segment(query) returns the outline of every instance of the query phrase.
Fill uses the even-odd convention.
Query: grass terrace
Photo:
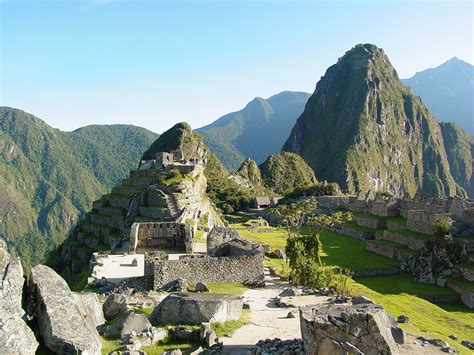
[[[449,283],[450,283],[465,290],[474,291],[474,282],[466,280],[462,278],[450,277],[452,278],[448,278]]]
[[[402,228],[399,228],[395,229],[390,229],[390,231],[407,237],[424,241],[427,241],[431,239],[432,238],[428,235],[414,231],[408,229]]]
[[[464,339],[472,339],[472,334],[474,334],[474,311],[459,303],[441,304],[437,305],[414,295],[409,293],[424,292],[436,293],[441,291],[430,289],[419,288],[418,283],[411,283],[403,280],[395,285],[390,285],[390,279],[381,280],[377,278],[372,282],[367,278],[366,285],[352,280],[351,285],[352,292],[356,295],[363,295],[371,299],[378,304],[382,305],[386,311],[396,317],[400,315],[405,315],[409,317],[410,322],[406,324],[400,324],[402,328],[412,334],[417,335],[421,335],[430,338],[439,338],[446,341],[456,348],[460,350],[460,354],[471,354],[473,353],[459,343]],[[452,334],[458,335],[459,341],[453,341],[447,337]],[[394,276],[388,276],[389,279]]]

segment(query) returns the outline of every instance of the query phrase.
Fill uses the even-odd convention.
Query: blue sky
[[[409,77],[418,71],[438,65],[454,56],[473,64],[473,6],[471,1],[179,1],[122,1],[118,0],[64,1],[44,1],[0,0],[1,21],[0,74],[1,83],[0,104],[20,108],[41,118],[54,127],[69,131],[88,124],[126,123],[145,127],[156,132],[162,132],[176,122],[186,121],[196,128],[211,122],[226,113],[243,108],[247,102],[257,96],[265,98],[284,90],[313,91],[316,83],[330,65],[357,43],[373,43],[383,48],[402,78]]]

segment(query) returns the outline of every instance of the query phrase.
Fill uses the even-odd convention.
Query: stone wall
[[[460,266],[458,265],[459,272],[460,272],[462,276],[465,280],[472,281],[474,282],[474,269],[473,269],[466,267]]]
[[[246,284],[260,286],[264,286],[263,254],[260,253],[255,255],[245,255],[237,257],[210,257],[188,258],[179,260],[159,261],[154,261],[154,277],[153,290],[159,290],[171,283],[179,279],[183,280],[186,284],[196,284],[197,282],[212,283],[233,283]]]
[[[194,239],[194,232],[191,226],[184,223],[166,222],[141,222],[132,224],[130,234],[130,245],[129,250],[131,253],[135,253],[137,248],[141,247],[146,248],[154,248],[161,247],[172,248],[176,247],[181,248],[186,252],[192,252],[192,243]]]
[[[383,228],[387,225],[384,219],[380,219],[370,218],[354,215],[353,218],[357,223],[360,227],[361,226],[374,229]]]
[[[463,303],[468,307],[472,309],[474,309],[474,291],[464,289],[460,287],[455,284],[448,281],[447,286],[451,289],[455,291],[460,295],[461,301]]]
[[[337,227],[333,227],[327,228],[330,230],[337,233],[345,235],[351,237],[363,240],[367,240],[374,239],[374,232],[370,231],[365,231],[351,228],[348,226],[344,225],[340,225]]]
[[[401,234],[397,233],[396,231],[386,230],[384,232],[383,239],[407,246],[411,249],[418,250],[422,249],[425,245],[425,241]]]
[[[378,240],[370,240],[368,241],[367,242],[367,250],[369,250],[392,259],[396,259],[398,254],[396,246],[379,243]]]
[[[455,215],[449,214],[445,214],[431,213],[424,211],[418,211],[412,210],[414,211],[407,211],[406,213],[407,223],[407,227],[410,229],[424,234],[431,235],[433,234],[433,224],[437,221],[442,218],[449,218],[453,219]]]
[[[207,238],[207,252],[210,254],[221,245],[232,240],[240,237],[236,229],[231,228],[221,227],[214,227],[208,235]]]
[[[333,210],[339,208],[345,207],[350,204],[350,202],[355,199],[354,198],[353,196],[344,195],[342,196],[317,196],[316,199],[318,206],[319,209],[328,210]]]

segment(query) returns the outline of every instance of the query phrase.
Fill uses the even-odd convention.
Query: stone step
[[[130,171],[130,176],[131,178],[138,177],[158,177],[167,173],[160,169],[147,169],[145,170],[134,170]]]
[[[397,259],[398,253],[398,249],[405,246],[394,242],[378,239],[373,240],[367,240],[367,249],[380,255],[393,259]]]
[[[386,228],[386,219],[384,218],[374,216],[367,214],[361,215],[363,214],[353,214],[353,219],[359,226],[374,229]]]
[[[106,215],[122,216],[122,220],[124,218],[126,214],[126,210],[120,207],[107,205],[109,206],[101,206],[97,208],[94,208],[94,210],[101,214]]]
[[[110,215],[98,213],[91,213],[89,216],[89,220],[93,223],[101,225],[105,225],[110,227],[113,228],[120,229],[122,228],[123,220],[123,215],[114,215],[110,214]]]
[[[140,187],[128,185],[121,185],[114,187],[112,190],[112,194],[122,195],[131,198],[137,193],[141,192],[142,190]]]
[[[138,176],[136,177],[132,177],[125,179],[121,180],[123,185],[132,186],[143,188],[145,188],[149,186],[150,185],[155,184],[159,181],[157,176],[146,176],[142,177]]]
[[[140,206],[139,209],[139,214],[141,217],[145,217],[158,219],[162,218],[171,217],[169,210],[165,207],[145,206]]]
[[[375,238],[375,230],[364,227],[359,226],[354,222],[350,222],[348,223],[339,225],[335,231],[338,233],[351,237],[363,240],[370,240]]]
[[[430,237],[426,235],[406,229],[400,228],[402,229],[388,229],[383,232],[383,236],[379,236],[378,239],[382,239],[404,245],[413,250],[418,250],[422,249],[427,241],[430,240]]]
[[[123,209],[128,210],[129,206],[130,206],[131,198],[123,195],[117,194],[108,194],[110,195],[106,195],[108,202],[111,206],[118,207]]]
[[[456,278],[452,277],[453,278],[448,278],[447,283],[447,287],[457,292],[460,296],[461,302],[465,304],[468,308],[474,309],[474,282],[468,281],[460,278]]]
[[[457,265],[458,270],[460,271],[461,275],[465,280],[474,282],[474,262],[469,262],[469,261]]]

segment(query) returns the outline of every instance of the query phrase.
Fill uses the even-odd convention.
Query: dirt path
[[[283,340],[301,338],[298,308],[280,308],[276,306],[275,299],[285,288],[289,286],[288,282],[282,281],[278,278],[272,277],[266,272],[266,284],[265,288],[253,289],[249,290],[244,293],[244,302],[250,305],[251,313],[248,324],[244,326],[235,332],[232,337],[226,337],[220,338],[224,345],[223,354],[246,354],[259,340],[279,338]],[[440,348],[429,345],[422,346],[422,343],[413,336],[407,335],[406,343],[400,347],[400,354],[409,355],[443,353]],[[320,296],[300,296],[294,298],[295,306],[302,306],[308,304],[322,304],[327,302],[328,297]],[[296,318],[287,318],[287,314],[293,310]]]

